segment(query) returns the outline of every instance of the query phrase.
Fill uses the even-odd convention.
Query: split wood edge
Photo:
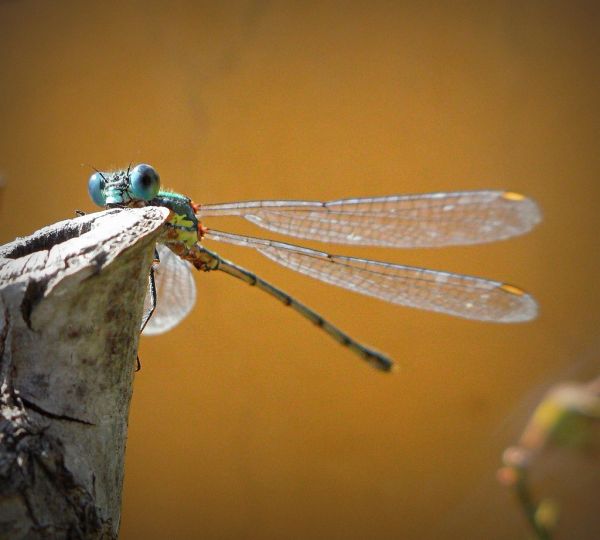
[[[83,216],[55,224],[0,247],[0,538],[118,538],[127,424],[143,305],[155,243],[168,216],[168,209],[153,207],[135,209],[115,209]]]

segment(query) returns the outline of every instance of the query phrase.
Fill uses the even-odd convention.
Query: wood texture
[[[128,412],[131,396],[142,309],[154,247],[168,213],[164,208],[142,208],[130,210],[111,210],[83,216],[44,228],[31,235],[0,247],[0,538],[116,538],[118,533]]]

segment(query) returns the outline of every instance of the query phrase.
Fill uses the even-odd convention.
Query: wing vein
[[[251,248],[283,266],[333,285],[392,303],[440,312],[471,319],[500,322],[517,322],[529,320],[536,316],[537,305],[531,296],[517,288],[503,283],[477,277],[352,257],[334,255],[296,245],[211,230],[207,234],[207,238]]]
[[[202,205],[197,217],[202,218],[214,216],[240,216],[260,227],[279,233],[302,238],[345,244],[397,247],[432,247],[450,245],[462,245],[496,241],[525,233],[535,226],[541,219],[540,209],[532,199],[510,192],[489,190],[409,195],[397,195],[384,197],[345,199],[327,202],[315,201],[254,201],[208,205]]]

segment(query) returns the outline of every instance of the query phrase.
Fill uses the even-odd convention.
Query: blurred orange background
[[[165,336],[141,339],[142,371],[136,375],[127,452],[121,539],[154,538],[274,539],[279,538],[524,538],[527,528],[511,496],[494,481],[503,449],[516,441],[537,399],[557,380],[590,378],[600,356],[600,250],[598,246],[600,188],[599,13],[595,2],[463,2],[442,4],[410,2],[52,2],[15,0],[0,3],[0,119],[0,173],[5,183],[0,194],[0,242],[6,242],[81,211],[95,211],[85,189],[92,165],[104,171],[143,161],[156,166],[163,183],[204,203],[257,199],[328,199],[401,193],[493,188],[522,192],[539,200],[545,221],[529,235],[489,245],[430,250],[392,250],[332,247],[333,252],[485,276],[517,284],[532,292],[542,305],[538,321],[520,325],[483,324],[389,305],[302,277],[240,247],[208,246],[287,290],[358,338],[392,355],[404,369],[392,376],[376,372],[271,298],[224,275],[197,274],[198,301],[192,315]],[[598,538],[600,525],[574,507],[560,518],[563,537],[578,529]],[[218,228],[262,235],[251,226],[232,219],[213,224]],[[597,486],[588,483],[576,493],[584,499],[597,498]]]

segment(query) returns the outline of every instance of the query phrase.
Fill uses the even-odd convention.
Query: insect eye
[[[160,186],[160,179],[158,174],[152,166],[145,164],[138,164],[130,173],[130,191],[135,198],[148,201],[154,198],[158,193]]]
[[[90,176],[88,183],[88,191],[91,198],[96,205],[101,206],[105,206],[106,202],[106,197],[104,191],[105,181],[101,173],[97,172]]]

